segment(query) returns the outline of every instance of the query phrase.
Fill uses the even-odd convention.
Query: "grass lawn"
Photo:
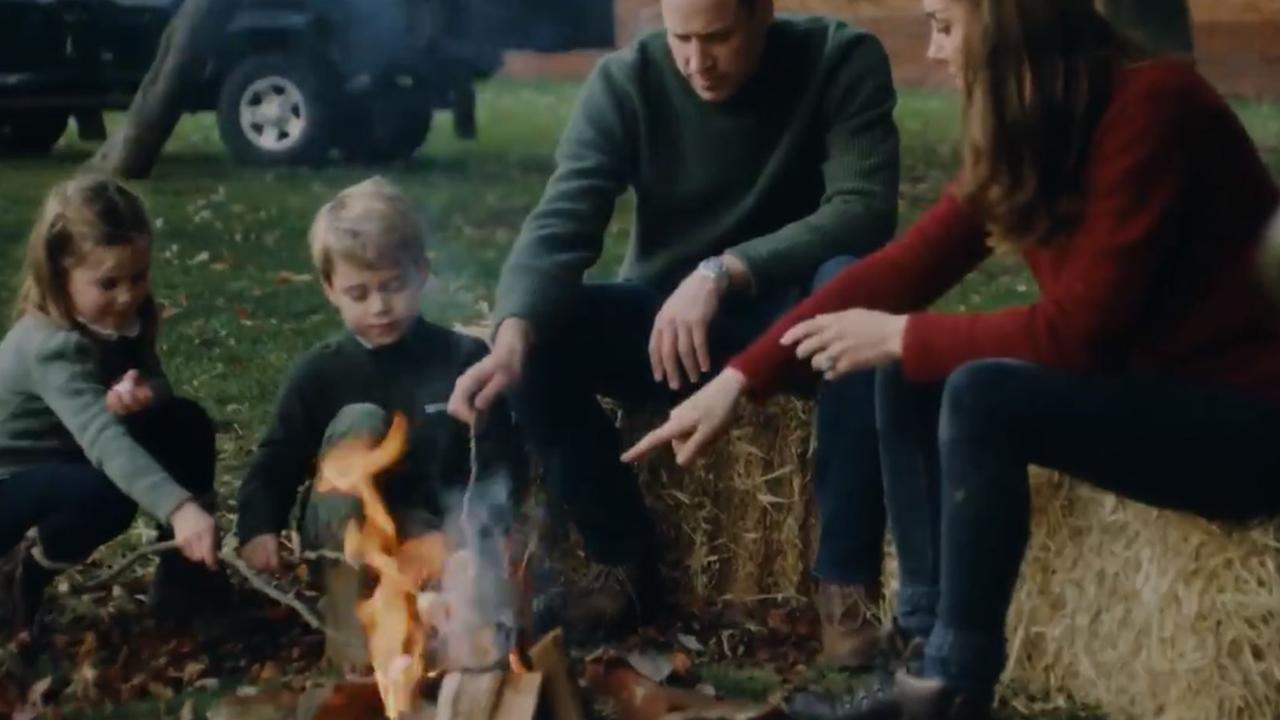
[[[276,386],[293,357],[340,327],[311,278],[304,237],[313,212],[337,190],[372,173],[366,168],[264,170],[231,166],[218,140],[211,114],[185,118],[152,179],[136,184],[149,200],[158,228],[154,282],[158,296],[171,311],[161,337],[162,354],[175,387],[205,404],[220,424],[220,489],[225,500],[232,501],[237,480],[268,417]],[[446,323],[475,321],[484,315],[500,265],[526,213],[532,208],[551,169],[551,152],[577,90],[572,83],[494,81],[485,87],[480,98],[481,141],[467,144],[454,139],[445,117],[415,161],[384,172],[420,204],[432,234],[436,280],[423,306],[428,317]],[[957,125],[954,96],[904,91],[898,112],[904,140],[902,199],[905,225],[932,199],[955,166]],[[47,159],[6,160],[0,188],[0,260],[8,272],[0,284],[0,300],[8,307],[28,227],[48,186],[74,171],[93,149],[68,139]],[[948,307],[980,308],[1025,299],[1035,292],[1025,275],[1004,261],[992,261],[946,299]],[[1274,168],[1280,169],[1280,105],[1240,105],[1241,114]],[[596,274],[607,277],[620,260],[631,220],[630,201],[624,198],[607,237],[605,257]],[[118,553],[140,536],[131,534],[107,553]]]

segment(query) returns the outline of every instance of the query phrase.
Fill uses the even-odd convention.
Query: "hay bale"
[[[676,466],[669,452],[660,453],[639,468],[640,481],[653,510],[669,561],[667,568],[684,600],[771,595],[794,596],[805,594],[816,529],[809,486],[811,433],[809,404],[785,397],[763,407],[746,408],[730,434],[689,471]],[[622,417],[624,439],[634,440],[660,422],[663,415],[648,411]]]
[[[1151,509],[1052,473],[1034,471],[1032,533],[1007,628],[1010,658],[1001,694],[1019,709],[1034,711],[1080,705],[1097,708],[1114,720],[1251,720],[1280,717],[1280,576],[1275,563],[1280,545],[1274,524],[1248,529],[1226,529],[1188,515]],[[729,439],[690,472],[677,469],[666,452],[641,468],[642,479],[663,535],[673,547],[673,569],[687,600],[804,593],[816,535],[810,487],[810,412],[806,403],[780,398],[762,407],[747,409]],[[636,437],[660,418],[651,414],[623,418],[625,434]]]

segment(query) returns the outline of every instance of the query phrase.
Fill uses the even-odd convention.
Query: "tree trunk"
[[[213,53],[224,30],[239,4],[237,0],[186,0],[165,29],[155,58],[132,101],[122,125],[97,152],[91,162],[102,169],[125,178],[145,178],[150,174],[163,148],[181,117],[183,93],[198,81],[205,67],[205,59]]]
[[[1113,24],[1154,52],[1193,55],[1193,41],[1191,16],[1187,0],[1102,0],[1101,5],[1104,13]]]

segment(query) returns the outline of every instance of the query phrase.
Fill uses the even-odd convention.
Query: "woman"
[[[669,441],[685,464],[726,428],[740,395],[766,396],[806,363],[829,379],[866,367],[879,367],[877,398],[886,493],[902,577],[893,633],[925,647],[917,676],[900,674],[893,690],[850,717],[963,718],[986,714],[1006,657],[1002,629],[1029,530],[1028,463],[1055,468],[1141,502],[1233,521],[1280,512],[1280,456],[1272,447],[1280,432],[1280,330],[1259,283],[1255,261],[1267,219],[1278,203],[1277,188],[1232,110],[1186,61],[1143,57],[1113,31],[1088,0],[923,0],[932,28],[929,58],[945,62],[963,91],[963,165],[957,181],[904,237],[852,267],[793,310],[623,457],[631,461]],[[1042,297],[1029,305],[988,312],[947,313],[924,310],[995,249],[1017,250],[1036,276]]]

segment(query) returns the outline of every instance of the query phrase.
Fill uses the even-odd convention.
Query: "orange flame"
[[[359,497],[363,504],[364,522],[352,521],[345,530],[344,553],[350,562],[371,567],[379,580],[372,595],[357,605],[357,615],[367,635],[370,658],[386,716],[392,720],[415,709],[418,684],[426,671],[424,657],[426,633],[416,600],[418,590],[440,575],[447,552],[445,539],[442,533],[433,533],[398,544],[394,523],[374,479],[394,464],[406,450],[407,423],[403,415],[397,414],[383,441],[375,446],[363,441],[348,441],[336,446],[321,459],[316,487],[318,491],[341,492]]]

